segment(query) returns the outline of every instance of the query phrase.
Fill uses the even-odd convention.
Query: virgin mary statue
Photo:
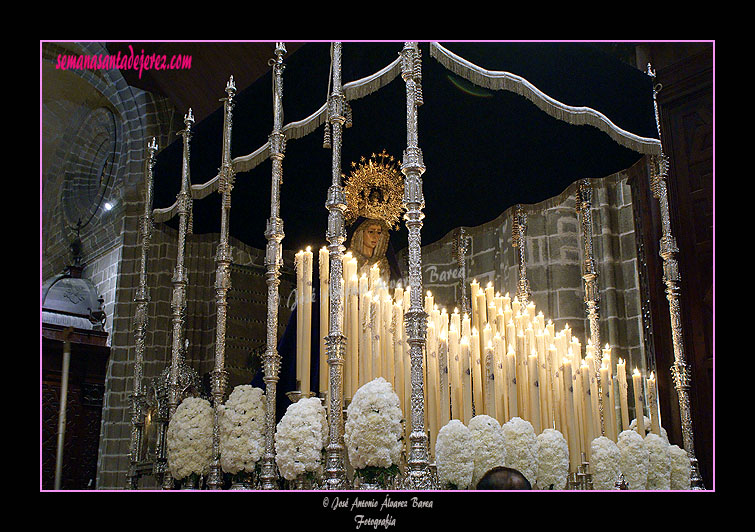
[[[347,204],[345,219],[349,227],[347,231],[347,250],[357,261],[357,275],[370,277],[371,271],[377,264],[382,282],[389,288],[401,279],[400,269],[390,241],[390,234],[399,224],[403,207],[403,179],[394,159],[383,151],[378,155],[373,154],[369,161],[362,157],[359,164],[352,163],[353,169],[348,177],[344,188]],[[285,393],[298,389],[295,375],[297,310],[294,309],[278,345],[278,351],[282,359],[277,395],[276,418],[280,419],[290,403]],[[314,395],[319,394],[319,342],[322,334],[319,330],[319,305],[313,304],[311,324],[311,350],[312,356],[310,381]],[[257,387],[266,388],[260,371],[251,383]],[[319,287],[318,268],[313,268],[313,287]]]

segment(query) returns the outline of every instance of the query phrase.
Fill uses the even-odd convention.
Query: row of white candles
[[[582,357],[582,345],[567,325],[558,333],[550,320],[546,323],[542,312],[537,313],[533,302],[523,305],[517,299],[495,293],[491,282],[484,290],[474,279],[471,284],[472,316],[439,309],[431,292],[426,292],[424,309],[428,316],[424,371],[425,417],[432,456],[438,431],[451,419],[458,419],[467,424],[473,415],[486,414],[503,423],[516,416],[530,421],[537,434],[547,428],[555,428],[565,436],[569,445],[571,468],[579,466],[583,452],[589,461],[591,439],[603,435],[616,441],[619,433],[630,428],[626,363],[619,358],[614,375],[610,347],[606,344],[599,364],[596,350],[589,340]],[[409,307],[409,289],[396,288],[391,296],[376,266],[358,278],[356,259],[347,253],[344,257],[343,333],[346,338],[343,378],[344,398],[350,399],[360,386],[380,376],[392,383],[405,414],[407,434],[411,431],[410,406],[411,389],[409,348],[406,341],[403,316]],[[297,378],[301,391],[309,391],[311,317],[312,253],[309,248],[297,254],[297,303],[302,305],[297,330]],[[328,391],[329,375],[324,339],[328,330],[328,251],[323,247],[320,251],[320,392]],[[643,382],[648,390],[651,431],[660,435],[659,407],[654,373],[646,380],[636,367],[632,376],[635,413],[644,414]],[[637,415],[637,431],[645,437],[644,415]],[[615,415],[615,388],[618,388],[620,419]],[[603,416],[598,395],[602,394]]]

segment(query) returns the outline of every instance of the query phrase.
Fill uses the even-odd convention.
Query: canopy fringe
[[[661,140],[639,136],[618,127],[600,112],[588,107],[575,107],[564,104],[542,92],[524,78],[504,71],[492,71],[484,69],[460,57],[437,43],[430,43],[430,55],[451,72],[479,86],[492,90],[504,90],[518,94],[526,98],[537,107],[552,117],[573,125],[590,125],[602,131],[620,145],[643,154],[657,155],[661,153]]]

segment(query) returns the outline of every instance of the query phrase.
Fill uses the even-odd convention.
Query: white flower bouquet
[[[530,422],[518,417],[514,417],[502,425],[502,430],[504,438],[506,450],[506,466],[517,470],[523,474],[532,485],[536,482],[538,469],[538,441],[533,427]]]
[[[358,389],[347,409],[347,420],[345,424],[344,440],[347,448],[349,460],[357,475],[367,482],[384,482],[397,474],[402,448],[402,413],[399,400],[390,383],[381,376]]]
[[[645,435],[643,437],[651,433],[651,421],[647,416],[643,416],[644,420]],[[660,435],[667,443],[668,441],[667,431],[662,427],[660,427]],[[629,429],[637,431],[637,420],[635,417],[630,424]]]
[[[235,387],[225,403],[219,407],[220,464],[224,472],[234,475],[240,473],[252,473],[261,457],[265,447],[265,403],[263,390],[249,385],[240,385]]]
[[[621,474],[621,453],[619,448],[615,442],[605,436],[601,436],[591,441],[591,462],[590,466],[592,471],[593,487],[596,490],[615,490],[616,482]]]
[[[318,397],[303,398],[289,406],[277,426],[275,436],[276,463],[283,478],[290,481],[300,476],[309,474],[313,476],[322,473],[323,457],[323,450],[327,442],[328,432],[326,416],[326,411]]]
[[[538,489],[550,489],[561,490],[565,489],[568,478],[569,466],[569,454],[568,445],[565,438],[561,432],[552,428],[547,428],[537,436],[538,446],[537,472],[536,481]]]
[[[620,461],[622,473],[629,489],[632,490],[644,490],[647,484],[647,480],[649,463],[649,455],[647,447],[644,444],[644,439],[634,430],[629,429],[624,431],[619,434],[617,444],[621,454]]]
[[[689,456],[685,450],[676,445],[670,445],[668,448],[671,470],[670,479],[670,490],[689,490],[691,486],[691,466]]]
[[[669,443],[661,437],[655,434],[651,433],[645,437],[644,443],[647,450],[649,459],[648,466],[648,473],[646,489],[651,490],[669,490],[671,481],[671,461],[668,453]]]
[[[441,486],[453,489],[468,489],[472,481],[475,464],[474,443],[472,433],[461,421],[454,419],[441,428],[437,437],[435,451],[438,478]]]
[[[192,475],[203,476],[208,474],[212,456],[213,430],[213,409],[208,400],[192,397],[188,397],[179,404],[169,422],[166,437],[168,467],[174,479],[181,480]]]
[[[507,451],[501,427],[496,419],[486,415],[478,415],[469,420],[469,430],[472,436],[473,446],[474,468],[471,487],[474,488],[487,471],[497,466],[506,466]]]

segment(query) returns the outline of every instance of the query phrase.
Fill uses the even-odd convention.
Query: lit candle
[[[434,298],[431,291],[427,291],[425,299],[425,311],[429,316],[434,306]]]
[[[488,310],[491,305],[494,305],[494,300],[495,296],[494,291],[494,286],[491,280],[486,286],[485,291],[485,305]],[[488,312],[488,322],[490,318],[490,314]]]
[[[377,283],[380,278],[380,271],[379,267],[376,262],[369,270],[369,289],[374,292],[377,285]]]
[[[479,320],[478,299],[477,296],[479,289],[479,282],[474,278],[470,284],[471,318],[472,322],[471,326],[479,329],[480,325]],[[462,328],[461,333],[463,337],[464,333]]]
[[[590,402],[587,404],[591,410],[591,417],[593,426],[592,431],[593,436],[597,437],[602,435],[602,431],[600,417],[600,404],[598,386],[598,374],[594,355],[595,351],[588,339],[588,347],[593,348],[588,351],[586,347],[587,354],[585,357],[585,362],[587,366],[589,393]]]
[[[539,383],[538,358],[536,351],[533,350],[528,357],[527,362],[528,367],[529,407],[530,421],[535,431],[535,434],[540,434],[542,426],[540,416]]]
[[[439,363],[440,398],[440,408],[439,425],[442,429],[451,419],[451,411],[449,377],[449,363],[448,334],[448,330],[442,330],[439,345],[439,355],[438,359]]]
[[[622,424],[621,431],[628,430],[630,425],[628,410],[628,386],[626,376],[626,369],[624,360],[619,357],[617,364],[617,376],[620,399],[620,408]]]
[[[508,417],[507,421],[512,418],[519,416],[517,382],[517,373],[516,354],[513,345],[510,344],[506,355],[506,379],[508,403]]]
[[[596,429],[596,421],[599,425],[599,418],[596,420],[596,410],[593,406],[597,406],[597,388],[594,388],[595,381],[591,377],[591,372],[589,364],[587,360],[583,360],[580,370],[582,378],[583,396],[585,416],[585,433],[586,453],[589,459],[592,440],[596,437],[601,435],[600,429]]]
[[[303,364],[302,375],[302,392],[307,393],[311,391],[311,348],[312,300],[312,287],[313,257],[311,247],[307,247],[302,256],[304,281],[303,310],[303,351],[302,360]]]
[[[453,320],[449,327],[448,347],[449,351],[449,364],[451,391],[451,415],[452,419],[461,420],[463,416],[461,409],[462,392],[461,389],[461,363],[459,355],[460,351],[460,342],[458,329]]]
[[[580,447],[578,440],[574,407],[574,393],[571,360],[568,358],[564,358],[562,368],[563,401],[566,420],[570,461],[570,472],[574,473],[581,462],[580,457]]]
[[[466,313],[462,316],[460,333],[460,337],[467,337],[471,336],[471,326],[470,317]]]
[[[485,401],[485,414],[494,418],[498,418],[496,407],[495,380],[495,357],[492,342],[490,342],[486,345],[485,352],[485,368],[486,372]]]
[[[431,456],[434,456],[435,440],[439,429],[438,422],[439,418],[438,409],[440,397],[439,367],[437,357],[437,344],[435,323],[430,319],[427,328],[427,382],[425,398],[429,433],[430,431],[429,446]]]
[[[520,417],[526,420],[530,420],[528,405],[529,399],[528,391],[527,368],[527,355],[525,349],[525,337],[522,330],[518,330],[516,338],[516,365],[517,371],[516,375],[517,391],[517,407]]]
[[[496,418],[500,425],[506,423],[507,419],[508,400],[505,387],[505,361],[504,342],[499,332],[495,334],[493,343],[494,347],[495,365],[495,381],[494,392],[496,399]]]
[[[461,330],[461,319],[458,308],[455,308],[453,312],[450,317],[450,321],[449,330],[452,325],[456,330],[458,334]]]
[[[472,375],[470,341],[468,337],[465,336],[460,339],[460,350],[462,386],[462,421],[466,426],[472,418],[472,404],[473,399],[472,392]]]
[[[406,412],[406,400],[404,394],[404,382],[405,372],[403,356],[403,338],[404,334],[403,319],[403,294],[400,298],[397,296],[396,301],[393,305],[393,318],[396,325],[394,332],[394,356],[395,390],[399,398],[402,412]]]
[[[359,368],[359,315],[359,301],[358,278],[356,272],[356,261],[354,261],[354,267],[349,269],[353,272],[350,279],[349,288],[348,315],[347,323],[348,331],[348,348],[349,371],[348,388],[344,392],[346,397],[351,399],[358,388]]]
[[[383,376],[382,370],[381,343],[381,320],[379,296],[374,292],[370,304],[371,341],[372,351],[372,359],[371,380]]]
[[[538,390],[540,406],[541,430],[553,427],[550,409],[549,390],[549,369],[547,359],[547,355],[544,344],[544,337],[541,329],[536,335],[536,344],[537,348],[536,352],[537,362],[538,384]]]
[[[329,254],[326,247],[322,247],[319,251],[319,294],[320,300],[319,311],[320,309],[319,318],[319,387],[320,393],[327,393],[329,382],[329,375],[325,339],[329,332]]]
[[[617,438],[615,431],[615,409],[612,400],[613,395],[610,393],[613,385],[608,366],[605,359],[603,359],[600,371],[600,376],[603,407],[603,416],[605,428],[605,436],[615,442]]]
[[[636,420],[637,420],[636,428],[638,433],[644,438],[645,436],[645,430],[643,400],[642,377],[638,369],[635,367],[632,377],[633,381],[633,390],[635,405]]]
[[[647,380],[648,388],[649,409],[651,425],[651,431],[652,433],[660,436],[660,416],[656,384],[656,381],[654,376],[654,372],[651,372],[650,376]]]
[[[393,300],[388,294],[386,289],[382,302],[383,312],[383,329],[384,333],[383,342],[383,362],[382,366],[387,381],[389,381],[394,389],[396,385],[395,379],[394,362],[394,342],[393,338],[394,334],[393,305]]]
[[[296,347],[296,384],[299,390],[302,390],[304,363],[303,365],[304,343],[304,307],[303,303],[304,289],[303,254],[301,250],[295,254],[295,262],[297,282],[296,287],[296,307],[297,313],[296,318],[297,322]]]
[[[472,374],[472,381],[475,410],[476,414],[482,414],[486,413],[484,410],[484,385],[483,378],[484,372],[482,359],[482,355],[480,351],[480,342],[478,330],[473,329],[470,341],[470,345],[472,360],[471,364]]]
[[[364,349],[360,353],[360,385],[364,385],[378,376],[373,374],[373,345],[372,292],[366,291],[363,301],[364,305],[364,319],[362,329],[362,341]]]

